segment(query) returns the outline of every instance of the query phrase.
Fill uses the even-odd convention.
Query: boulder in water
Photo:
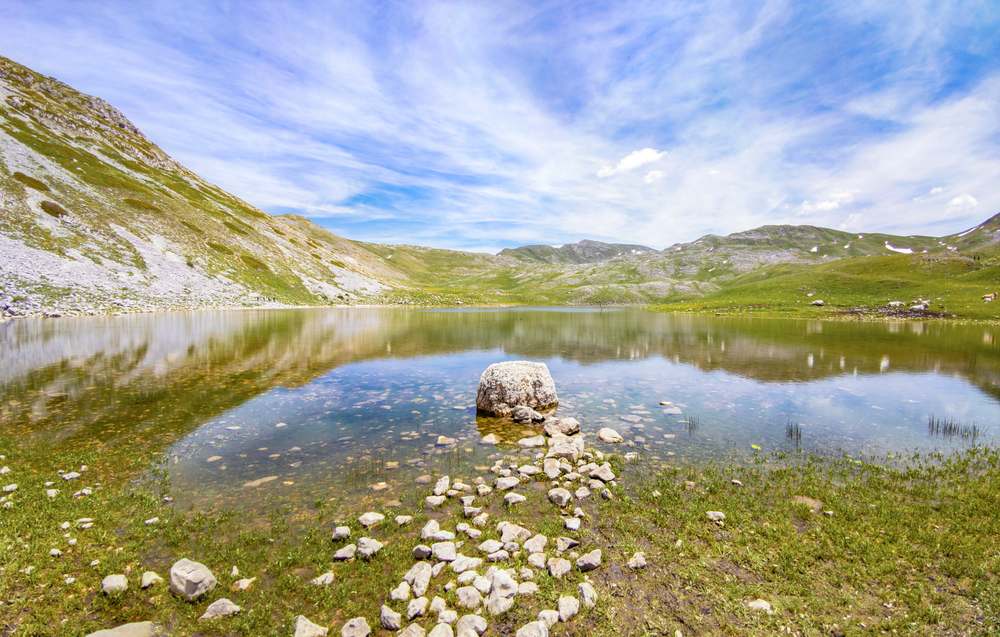
[[[477,410],[490,415],[507,416],[512,414],[515,407],[524,406],[537,411],[549,410],[558,404],[554,382],[545,364],[525,361],[509,361],[491,365],[484,371],[480,379],[477,395]]]

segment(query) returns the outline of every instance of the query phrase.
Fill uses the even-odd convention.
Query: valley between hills
[[[210,308],[365,305],[457,306],[616,304],[653,306],[662,311],[732,315],[873,318],[949,317],[993,321],[1000,312],[981,298],[1000,283],[1000,214],[962,233],[939,237],[854,233],[810,226],[767,226],[724,236],[709,235],[662,249],[587,240],[559,247],[540,245],[506,249],[495,255],[414,246],[367,243],[339,237],[300,215],[271,215],[209,183],[169,157],[113,106],[0,56],[0,317],[57,316]]]

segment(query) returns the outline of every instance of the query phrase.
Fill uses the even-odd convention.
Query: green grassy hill
[[[272,216],[218,188],[171,159],[114,107],[0,56],[0,300],[0,316],[86,313],[178,308],[352,304],[669,304],[674,309],[727,312],[729,307],[812,314],[880,304],[892,297],[905,301],[942,298],[945,309],[992,317],[987,308],[971,303],[993,284],[992,261],[997,255],[1000,218],[994,217],[971,230],[942,238],[842,232],[809,226],[767,226],[722,237],[712,235],[657,251],[645,246],[584,241],[563,246],[527,246],[490,255],[405,245],[372,244],[341,238],[298,215]],[[825,309],[806,305],[805,289],[825,298]]]

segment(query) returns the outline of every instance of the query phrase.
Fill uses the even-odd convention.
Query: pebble
[[[723,512],[715,511],[706,511],[707,517],[712,521],[719,522],[724,521],[726,517]]]
[[[754,610],[767,611],[771,611],[771,603],[759,598],[755,600],[748,603],[748,607]]]
[[[628,560],[627,564],[628,568],[635,569],[645,568],[647,565],[647,563],[644,552],[637,552]]]
[[[353,559],[357,549],[356,545],[350,544],[336,551],[333,557],[334,560],[346,560]]]
[[[216,619],[231,616],[239,613],[242,609],[227,598],[221,598],[208,606],[204,614],[198,618],[198,621]]]
[[[425,498],[425,501],[428,506],[432,508],[435,508],[440,506],[446,501],[447,497],[443,495],[439,496],[429,496]]]
[[[50,551],[50,555],[57,558],[62,556],[63,555],[62,551],[56,548],[52,548]]]
[[[516,493],[509,493],[505,495],[504,500],[507,505],[512,505],[521,503],[526,501],[528,499],[524,496]],[[480,509],[475,509],[475,513],[479,513]]]
[[[142,574],[140,584],[142,589],[146,589],[163,582],[163,579],[156,573],[152,571],[147,571]]]
[[[395,517],[394,522],[399,526],[404,526],[412,522],[413,517],[408,515],[400,515]]]
[[[366,557],[373,557],[384,545],[376,540],[370,538],[364,537],[359,539],[357,552]]]
[[[114,574],[106,577],[102,580],[101,585],[102,591],[106,594],[110,594],[127,590],[128,586],[128,582],[126,576],[119,574]]]
[[[334,530],[331,539],[335,541],[338,540],[349,537],[351,535],[351,531],[349,527],[345,526],[337,526]]]
[[[581,520],[578,518],[568,518],[564,519],[565,529],[572,531],[578,531],[581,526]]]
[[[514,476],[510,477],[502,477],[497,479],[494,484],[495,488],[499,491],[509,490],[517,487],[520,483],[520,478]]]
[[[231,585],[231,591],[235,592],[240,591],[247,591],[251,589],[254,582],[257,578],[245,578],[238,580]]]
[[[567,560],[562,558],[550,558],[547,562],[548,571],[552,577],[559,579],[571,571],[572,567],[571,563]]]

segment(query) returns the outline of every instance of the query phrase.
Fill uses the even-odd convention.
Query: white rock
[[[366,528],[369,528],[376,525],[384,519],[384,515],[374,512],[367,512],[359,517],[360,524]]]
[[[610,428],[603,428],[598,431],[598,438],[604,442],[613,443],[619,443],[623,441],[622,436],[616,431]]]
[[[567,622],[577,615],[579,613],[580,603],[577,598],[568,596],[559,597],[557,608],[558,608],[559,618],[561,622]]]
[[[451,626],[445,623],[439,623],[427,633],[427,637],[454,637],[454,632]]]
[[[371,538],[363,537],[359,539],[358,544],[357,552],[366,557],[372,557],[385,545]]]
[[[502,477],[497,479],[494,484],[495,488],[499,491],[508,490],[517,487],[520,483],[520,478],[514,476],[510,477]]]
[[[628,568],[635,569],[645,568],[647,565],[647,563],[644,552],[636,552],[629,560],[627,564]]]
[[[419,597],[426,593],[432,573],[432,568],[427,562],[417,562],[404,576],[404,580],[413,588],[413,594]]]
[[[591,609],[596,606],[597,598],[597,593],[593,586],[588,582],[583,582],[578,585],[578,593],[583,604],[586,608]]]
[[[337,540],[349,537],[351,535],[351,531],[349,527],[345,526],[337,526],[334,531],[331,537],[332,540]]]
[[[170,592],[183,596],[189,601],[194,601],[215,588],[217,584],[216,578],[205,565],[184,558],[175,563],[171,568],[170,575]]]
[[[534,437],[524,438],[517,441],[518,445],[525,448],[535,448],[545,446],[546,442],[544,436],[539,435]]]
[[[336,551],[333,557],[334,560],[348,560],[353,559],[357,550],[357,546],[353,544],[349,544]]]
[[[102,591],[106,594],[110,594],[127,590],[128,586],[127,578],[123,575],[119,574],[114,574],[104,578],[101,583]]]
[[[458,636],[463,636],[463,633],[469,632],[473,633],[467,637],[474,637],[474,635],[482,635],[486,630],[488,626],[487,621],[482,617],[478,615],[466,615],[458,620],[457,627]]]
[[[163,579],[156,573],[152,571],[145,571],[141,577],[141,588],[146,589],[163,582]]]
[[[328,629],[320,626],[313,623],[303,616],[299,615],[296,619],[294,627],[294,637],[326,637],[328,633]]]
[[[63,480],[68,481],[75,479],[80,477],[80,474],[76,472],[68,472],[70,473],[63,474],[62,477]]]
[[[350,620],[341,628],[341,633],[342,637],[367,637],[372,633],[365,617],[358,617]]]
[[[538,534],[533,537],[525,541],[523,545],[524,549],[531,553],[540,553],[544,551],[548,540],[546,536]]]
[[[538,620],[529,623],[516,630],[515,637],[548,637],[549,633],[548,629],[549,627],[547,623],[542,620]]]
[[[759,598],[755,600],[748,603],[748,606],[750,609],[762,611],[771,611],[771,603]]]
[[[514,598],[517,592],[517,584],[505,570],[499,570],[494,574],[492,586],[487,603],[487,609],[491,614],[496,615],[504,613],[512,607],[514,602]]]
[[[528,499],[524,496],[516,493],[509,493],[505,495],[504,500],[507,505],[512,505],[522,503]]]
[[[447,499],[447,497],[443,495],[439,496],[429,496],[425,498],[425,502],[429,507],[434,508],[441,506]]]
[[[50,555],[57,558],[62,556],[63,555],[62,551],[56,548],[52,548],[50,551]]]
[[[601,565],[602,557],[602,553],[600,549],[596,549],[578,558],[575,565],[582,571],[588,571],[596,569]]]
[[[394,611],[386,605],[382,605],[380,612],[380,623],[383,629],[395,631],[400,630],[402,618],[401,614]]]
[[[510,415],[515,407],[523,405],[535,410],[542,411],[558,404],[554,381],[545,364],[525,361],[508,361],[491,365],[482,373],[477,390],[477,409],[488,414],[503,416]]]
[[[50,499],[54,499],[58,494],[60,490],[54,489],[48,489],[47,491],[46,489],[46,494]]]
[[[706,511],[706,514],[709,519],[713,521],[721,521],[725,520],[726,516],[723,512],[715,511]]]
[[[406,515],[400,515],[395,517],[394,522],[399,526],[403,526],[409,524],[413,520],[412,516]]]
[[[324,587],[332,585],[334,582],[334,575],[331,571],[318,576],[312,580],[311,579],[311,584],[318,587]]]
[[[410,585],[405,581],[398,584],[400,585],[390,591],[391,600],[403,602],[408,601],[410,597]]]
[[[458,606],[462,608],[474,609],[479,607],[484,602],[481,593],[473,586],[464,586],[457,589],[456,593],[458,600]]]
[[[453,542],[440,542],[431,545],[433,556],[440,561],[454,561],[457,557],[455,543]]]
[[[412,620],[416,617],[423,616],[426,612],[429,601],[426,597],[419,597],[409,602],[406,613],[408,620]]]
[[[553,627],[559,620],[559,613],[555,610],[547,609],[539,612],[538,617],[539,620],[545,623],[548,628]]]
[[[239,613],[241,608],[226,598],[221,598],[208,606],[205,612],[198,621],[215,619],[234,615]]]

